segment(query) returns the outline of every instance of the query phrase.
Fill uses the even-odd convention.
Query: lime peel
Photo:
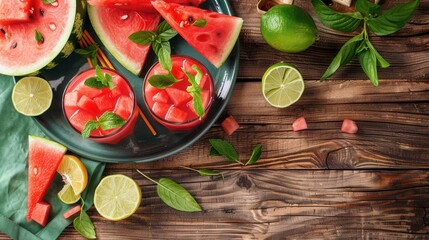
[[[37,116],[42,114],[49,109],[51,105],[53,97],[53,93],[51,87],[47,81],[39,77],[29,76],[21,79],[16,83],[12,91],[12,102],[15,109],[20,113],[27,116]]]

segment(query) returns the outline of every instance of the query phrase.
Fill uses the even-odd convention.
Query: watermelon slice
[[[35,221],[41,225],[41,226],[45,226],[47,222],[51,206],[50,204],[44,201],[40,201],[42,202],[38,202],[35,207],[34,210],[31,215],[31,219]]]
[[[152,1],[152,4],[162,16],[187,42],[216,67],[219,68],[227,58],[231,52],[238,38],[243,22],[242,18],[226,15],[190,6],[185,6],[173,3],[167,3],[161,0]],[[193,26],[196,21],[206,23],[205,26]]]
[[[64,212],[63,216],[65,219],[69,219],[71,217],[75,215],[81,211],[81,205],[76,205],[76,206],[70,209],[65,212]]]
[[[31,10],[31,21],[11,24],[0,23],[0,74],[18,76],[32,74],[36,74],[41,69],[45,67],[48,69],[55,67],[60,59],[68,57],[74,50],[74,48],[82,36],[84,13],[85,15],[84,1],[58,0],[51,4],[46,4],[41,0],[35,0]],[[26,1],[16,0],[1,0],[1,6],[20,3]],[[36,29],[42,36],[43,40],[36,41]],[[8,16],[13,18],[13,15]],[[24,16],[19,18],[26,18]],[[24,14],[25,8],[22,14]]]
[[[26,22],[30,20],[31,12],[30,10],[34,1],[30,0],[11,1],[5,0],[0,0],[0,24],[9,24]]]
[[[35,210],[37,203],[41,202],[54,176],[63,156],[67,149],[62,145],[44,138],[29,135],[29,139],[28,158],[29,163],[28,170],[28,201],[27,222],[33,217],[33,211]]]
[[[88,14],[93,27],[97,35],[108,50],[118,61],[118,62],[135,75],[139,75],[151,46],[143,46],[134,43],[127,38],[134,32],[147,30],[154,31],[157,27],[161,17],[156,13],[152,14],[124,9],[88,6],[88,7]]]
[[[118,8],[130,10],[139,11],[150,13],[156,13],[156,11],[152,5],[151,4],[151,0],[88,0],[87,2],[91,5],[101,7],[105,7]],[[176,3],[183,5],[196,6],[198,6],[206,0],[167,0],[167,2]]]

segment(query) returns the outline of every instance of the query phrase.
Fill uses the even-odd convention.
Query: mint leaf
[[[103,73],[99,65],[96,65],[95,70],[95,77],[91,77],[85,80],[84,85],[88,86],[89,87],[100,89],[107,87],[109,87],[109,89],[113,89],[116,87],[114,83],[111,75],[107,73],[103,74]]]
[[[178,33],[164,20],[165,21],[161,22],[157,28],[156,33],[161,41],[168,41],[177,35]]]
[[[196,72],[195,76],[188,72],[183,68],[182,69],[183,72],[187,75],[188,79],[188,80],[191,84],[191,86],[187,87],[187,92],[192,96],[193,100],[193,106],[195,111],[200,118],[204,116],[204,108],[202,102],[201,93],[202,89],[199,86],[202,76],[202,72],[195,63],[192,67]]]
[[[357,11],[361,13],[364,17],[372,18],[380,16],[382,12],[382,10],[381,6],[378,5],[368,1],[369,0],[357,0],[355,7]]]
[[[207,20],[205,19],[197,19],[192,25],[192,26],[201,27],[199,28],[204,28],[207,24]]]
[[[123,125],[127,122],[118,115],[112,112],[106,111],[100,117],[98,121],[101,128],[101,129],[106,130],[115,128],[123,126]]]
[[[157,185],[157,193],[160,198],[164,203],[173,208],[180,211],[189,212],[193,212],[202,211],[201,207],[190,193],[184,188],[179,184],[170,179],[166,178],[161,178],[158,182],[150,178],[141,172],[142,171],[137,170],[140,174]]]
[[[81,48],[75,49],[75,52],[80,55],[86,58],[90,58],[90,60],[93,66],[95,66],[98,64],[96,56],[98,49],[98,45],[95,43],[86,48],[82,49]]]
[[[252,165],[256,163],[260,158],[262,154],[262,146],[263,145],[259,144],[253,149],[252,154],[248,161],[245,165]]]
[[[363,35],[359,34],[352,38],[343,45],[333,60],[330,65],[321,78],[322,82],[334,74],[339,68],[347,64],[356,54],[358,46],[359,46],[363,39]]]
[[[102,82],[97,79],[97,77],[93,77],[86,79],[84,83],[84,85],[88,86],[89,87],[98,89],[102,89],[106,87]]]
[[[210,149],[209,156],[222,156],[222,154],[221,154],[212,146]]]
[[[35,38],[37,42],[38,43],[42,43],[44,42],[44,38],[42,34],[36,29],[35,30]]]
[[[164,89],[171,86],[175,83],[178,82],[170,72],[169,74],[165,75],[152,75],[148,80],[149,84],[150,84],[155,87],[160,89]]]
[[[212,170],[206,169],[196,169],[189,167],[181,166],[182,168],[197,172],[198,173],[202,176],[219,176],[223,178],[221,179],[224,179],[224,175],[223,174]]]
[[[382,36],[394,33],[398,31],[410,20],[418,6],[420,2],[419,0],[413,0],[406,3],[400,3],[395,6],[382,14],[381,16],[374,18],[369,19],[367,22],[368,28],[374,33],[379,36]]]
[[[219,139],[210,139],[209,141],[212,146],[221,156],[225,157],[228,161],[241,164],[241,165],[245,165],[243,163],[239,161],[238,156],[238,154],[234,147],[229,143],[223,140]]]
[[[361,66],[365,73],[371,81],[372,82],[374,86],[378,86],[378,81],[377,64],[377,60],[375,55],[374,52],[369,49],[366,49],[361,52],[358,55],[359,62]]]
[[[171,51],[171,47],[169,42],[167,41],[157,41],[152,43],[152,48],[155,53],[158,57],[159,58],[159,62],[162,68],[168,71],[171,71],[172,69]]]
[[[135,32],[128,37],[131,41],[140,45],[146,46],[152,44],[152,43],[156,38],[157,36],[158,35],[151,31],[137,31],[139,32]]]
[[[89,120],[85,125],[81,133],[82,137],[84,138],[88,138],[90,136],[91,132],[95,130],[100,126],[98,122],[99,121],[93,120]]]
[[[95,239],[96,237],[95,228],[90,218],[87,213],[83,210],[83,205],[79,216],[74,219],[73,224],[74,228],[84,237],[90,239]]]
[[[352,32],[356,30],[360,25],[363,18],[361,13],[357,12],[351,13],[339,13],[333,10],[324,4],[322,0],[311,0],[312,4],[320,21],[326,26],[335,30],[342,32]]]

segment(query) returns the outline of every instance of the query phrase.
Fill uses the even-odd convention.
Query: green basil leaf
[[[164,21],[160,23],[156,31],[156,33],[161,41],[168,41],[177,35],[178,34],[164,19]]]
[[[262,154],[262,146],[263,145],[259,144],[253,149],[252,154],[248,161],[245,165],[251,165],[256,163],[260,158]]]
[[[210,139],[209,141],[214,149],[228,160],[228,161],[241,164],[241,165],[245,165],[238,160],[238,154],[234,147],[229,143],[223,140],[219,139]]]
[[[84,49],[75,49],[75,52],[80,55],[87,58],[91,58],[90,59],[93,66],[99,65],[98,64],[96,56],[98,49],[98,45],[95,43]]]
[[[209,156],[222,156],[221,152],[220,154],[213,146],[210,148]]]
[[[73,225],[77,232],[83,236],[84,237],[90,239],[95,239],[96,237],[95,228],[90,218],[86,212],[82,210],[80,213],[80,215],[74,219],[73,224]]]
[[[186,75],[188,78],[188,80],[191,84],[191,86],[187,87],[187,92],[192,96],[193,100],[193,106],[195,111],[200,118],[204,116],[204,108],[202,102],[201,92],[202,90],[199,86],[202,76],[202,72],[195,63],[192,67],[196,72],[195,76],[188,72],[187,72],[183,67],[182,70]]]
[[[192,26],[201,27],[199,28],[204,28],[207,24],[207,20],[202,18],[203,19],[197,19],[192,25]]]
[[[91,78],[86,79],[84,83],[84,85],[85,85],[92,88],[101,89],[105,88],[106,86],[95,77],[91,77]]]
[[[370,79],[374,86],[378,86],[378,81],[377,64],[377,60],[375,55],[370,49],[366,49],[358,54],[359,62],[363,70],[368,77]]]
[[[115,128],[123,126],[123,125],[127,122],[118,115],[112,112],[106,111],[100,117],[98,121],[101,128],[101,129],[106,130]]]
[[[184,188],[180,185],[172,180],[167,178],[161,178],[157,186],[157,191],[158,195],[164,203],[173,208],[180,211],[191,212],[203,211],[201,208],[192,195]]]
[[[156,35],[160,35],[162,33],[170,30],[171,29],[172,29],[171,25],[169,25],[167,21],[163,20],[158,26],[156,30]]]
[[[181,166],[181,167],[189,170],[194,171],[198,173],[202,176],[219,176],[223,178],[221,179],[224,179],[224,175],[223,174],[216,171],[211,170],[207,169],[194,169],[190,167]]]
[[[357,49],[363,39],[363,38],[362,34],[359,34],[347,41],[341,48],[333,60],[330,65],[321,78],[322,82],[334,74],[339,68],[347,64],[356,54]]]
[[[159,58],[159,62],[162,68],[168,71],[171,71],[172,68],[171,51],[170,43],[167,41],[160,41],[158,38],[158,40],[152,43],[152,47],[155,53],[158,57]]]
[[[368,1],[369,0],[357,0],[355,7],[357,11],[361,13],[363,16],[371,18],[380,16],[382,12],[382,10],[381,6],[378,5]]]
[[[56,1],[57,0],[42,0],[42,2],[46,4],[50,4]]]
[[[173,77],[170,77],[173,75],[169,74],[165,74],[167,75],[152,75],[148,80],[149,84],[159,89],[164,89],[171,86],[178,81]]]
[[[42,43],[44,42],[44,38],[42,34],[36,29],[35,30],[35,38],[37,42],[38,43]]]
[[[140,45],[146,46],[151,44],[156,38],[157,36],[158,35],[151,31],[137,31],[139,32],[135,32],[128,37],[131,41]]]
[[[335,30],[343,32],[352,32],[357,29],[360,25],[362,19],[363,19],[362,15],[358,12],[350,13],[340,13],[333,10],[324,4],[322,0],[311,0],[312,4],[320,21],[326,26]]]
[[[365,39],[366,46],[375,54],[377,61],[379,66],[383,68],[386,68],[390,66],[390,63],[382,57],[369,40],[370,39]]]
[[[379,36],[389,35],[398,31],[410,20],[414,13],[420,2],[419,0],[413,0],[406,3],[400,3],[395,6],[387,11],[383,12],[383,14],[376,18],[372,18],[367,21],[368,29]]]
[[[95,130],[100,126],[98,122],[99,121],[92,120],[88,120],[90,121],[87,121],[81,133],[81,134],[83,138],[87,138],[89,137],[91,132]]]

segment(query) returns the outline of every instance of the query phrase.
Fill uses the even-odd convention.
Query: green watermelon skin
[[[161,15],[180,35],[183,38],[194,48],[218,69],[228,57],[238,39],[242,26],[243,22],[242,18],[227,15],[191,6],[185,6],[173,3],[168,3],[161,0],[152,1],[152,4]],[[196,21],[202,19],[206,20],[206,25],[202,27],[193,25]]]
[[[43,3],[42,0],[34,0],[35,6],[31,21],[15,24],[0,24],[0,54],[3,58],[0,58],[0,74],[15,76],[38,75],[42,70],[54,68],[74,51],[83,34],[84,21],[86,18],[86,0],[57,0],[58,7]],[[66,14],[71,23],[67,28],[55,25],[59,19],[65,18]],[[35,39],[35,29],[41,32],[44,38],[44,44],[39,44]],[[57,10],[64,4],[69,4],[71,12],[68,16],[63,10]],[[64,32],[60,36],[52,33],[62,28],[64,28]]]
[[[28,160],[28,200],[27,221],[31,221],[32,215],[37,203],[41,202],[55,175],[57,169],[63,157],[67,150],[67,148],[60,144],[47,139],[35,136],[29,135]]]

